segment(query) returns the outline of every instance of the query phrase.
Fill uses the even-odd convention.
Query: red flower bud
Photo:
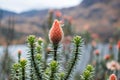
[[[100,53],[100,51],[99,50],[96,50],[95,49],[94,54],[98,56]]]
[[[111,74],[109,77],[109,80],[117,80],[117,78],[115,74]]]
[[[21,55],[22,51],[20,50],[18,50],[18,55]]]
[[[62,15],[62,13],[60,11],[56,11],[55,13],[56,17],[61,17]]]
[[[64,34],[62,29],[61,26],[60,22],[58,20],[54,20],[53,24],[49,32],[49,37],[50,41],[54,44],[58,44],[62,39],[63,38],[63,34]]]
[[[117,44],[118,48],[119,50],[120,48],[120,39]]]
[[[109,60],[111,56],[108,54],[104,56],[104,58],[105,60]]]

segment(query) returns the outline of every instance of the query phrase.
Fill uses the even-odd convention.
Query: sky
[[[78,5],[82,0],[0,0],[0,7],[3,9],[15,12],[19,13],[22,12],[35,9],[35,10],[48,9],[57,9],[70,7]]]

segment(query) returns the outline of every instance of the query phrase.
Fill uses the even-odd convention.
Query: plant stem
[[[30,63],[31,63],[30,75],[30,80],[33,80],[33,71],[32,67],[33,69],[32,61],[32,59]]]
[[[118,63],[120,63],[120,48],[118,48]],[[118,78],[118,75],[120,72],[118,71],[116,71],[116,74]]]
[[[118,61],[120,64],[120,49],[118,49]]]
[[[54,60],[57,61],[57,54],[58,44],[53,44],[54,50]]]
[[[98,76],[97,72],[98,73],[99,61],[99,55],[97,55],[96,62],[95,74],[95,75],[96,80]]]
[[[54,75],[55,71],[53,70],[51,70],[51,73],[50,80],[54,80]]]
[[[90,52],[90,55],[89,64],[91,64],[93,60],[93,52],[95,49],[95,47],[93,45],[92,48]]]
[[[47,51],[46,51],[48,44],[45,44],[45,48],[44,61],[44,71],[46,69],[47,65],[47,61],[49,52]]]
[[[39,70],[35,62],[34,55],[34,47],[35,46],[31,45],[31,56],[32,60],[31,58],[32,61],[31,61],[33,64],[35,71],[36,74],[38,79],[39,80],[39,79],[42,80],[42,76],[39,72]]]
[[[78,55],[79,45],[76,45],[75,56],[72,62],[69,70],[68,71],[67,75],[66,75],[64,80],[68,80],[73,68],[74,68],[75,64],[77,60]]]
[[[48,54],[50,53],[46,52],[45,51],[45,57],[44,66],[44,70],[45,70],[47,66],[47,62]]]
[[[25,69],[26,68],[22,67],[22,80],[25,80]]]
[[[16,76],[20,76],[18,74],[20,73],[18,72],[20,71],[16,70]],[[19,78],[15,78],[15,80],[19,80]]]
[[[20,63],[20,55],[18,55],[18,63]]]

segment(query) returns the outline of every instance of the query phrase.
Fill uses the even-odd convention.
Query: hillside
[[[83,0],[83,1],[80,5],[73,9],[70,13],[70,15],[74,16],[75,23],[77,27],[76,30],[83,30],[85,26],[88,26],[89,30],[92,32],[98,33],[100,36],[104,38],[105,37],[107,38],[113,35],[115,31],[116,27],[120,27],[120,2],[119,0]],[[89,3],[89,1],[93,2],[91,3]]]
[[[86,26],[89,30],[89,32],[94,33],[100,34],[99,35],[99,36],[106,39],[113,36],[116,31],[116,29],[120,27],[120,0],[83,0],[82,3],[77,6],[69,8],[65,8],[60,10],[61,11],[63,15],[68,15],[73,17],[73,23],[77,32],[81,32],[86,29]],[[19,33],[27,35],[28,34],[33,34],[33,33],[38,35],[42,35],[43,30],[42,29],[42,24],[46,18],[47,16],[48,10],[33,10],[25,12],[19,14],[12,12],[4,10],[0,10],[1,13],[0,14],[3,14],[0,17],[2,19],[1,22],[2,23],[0,28],[2,29],[2,27],[6,28],[9,17],[9,15],[14,16],[15,30],[16,34]],[[0,33],[0,36],[4,37],[3,33]]]

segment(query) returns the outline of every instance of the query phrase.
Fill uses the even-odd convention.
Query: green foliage
[[[66,72],[65,79],[63,80],[68,80],[70,77],[76,64],[77,64],[77,62],[79,59],[80,52],[80,48],[78,47],[81,47],[82,43],[82,41],[81,36],[75,36],[73,39],[74,47],[75,45],[73,57],[71,59],[68,64],[67,71]]]
[[[25,59],[21,59],[20,62],[21,67],[24,68],[26,66],[27,62],[27,60]]]
[[[81,79],[84,80],[92,80],[93,78],[94,73],[94,69],[93,66],[89,65],[88,65],[87,66],[82,75],[81,74]]]
[[[79,59],[80,52],[80,48],[82,44],[82,40],[81,36],[75,36],[73,39],[74,48],[73,53],[74,53],[71,59],[69,60],[68,65],[68,66],[64,72],[62,71],[61,70],[62,66],[59,65],[61,65],[59,61],[60,60],[55,59],[54,61],[54,58],[48,62],[46,62],[46,66],[44,66],[44,60],[45,60],[42,53],[42,45],[43,41],[40,39],[35,39],[37,38],[33,35],[31,35],[27,37],[27,41],[29,49],[28,56],[29,54],[28,60],[24,59],[20,59],[20,62],[13,65],[12,72],[13,79],[11,80],[22,80],[20,79],[25,80],[29,79],[32,80],[69,80],[71,75],[73,72],[76,64]],[[85,80],[87,78],[91,78],[93,70],[93,67],[89,65],[86,68],[86,69],[83,74],[83,79],[85,76]],[[57,50],[53,45],[53,54],[56,54],[56,56],[57,56]],[[59,48],[59,45],[57,45],[57,48]],[[58,57],[55,57],[57,58],[58,58]],[[31,73],[28,73],[29,72]]]
[[[33,35],[29,35],[27,38],[27,42],[30,44],[33,44],[35,42],[35,38],[37,38]]]
[[[21,67],[19,66],[22,66],[18,63],[14,63],[16,64],[13,64],[12,68],[11,72],[12,71],[11,75],[11,79],[14,80],[20,80],[21,78]]]
[[[13,63],[13,68],[15,71],[19,70],[20,66],[20,64],[19,63],[15,63],[14,65]]]
[[[35,57],[36,60],[40,61],[42,59],[42,55],[40,54],[36,54]]]
[[[73,39],[73,43],[75,43],[75,45],[80,45],[82,43],[82,39],[81,36],[75,36]]]
[[[54,70],[58,67],[58,63],[57,62],[53,60],[52,62],[51,60],[50,66],[51,70]]]
[[[60,80],[64,80],[65,73],[64,72],[60,72],[59,74]]]
[[[82,37],[84,38],[85,44],[89,43],[91,40],[91,36],[90,32],[86,31],[82,32]]]

